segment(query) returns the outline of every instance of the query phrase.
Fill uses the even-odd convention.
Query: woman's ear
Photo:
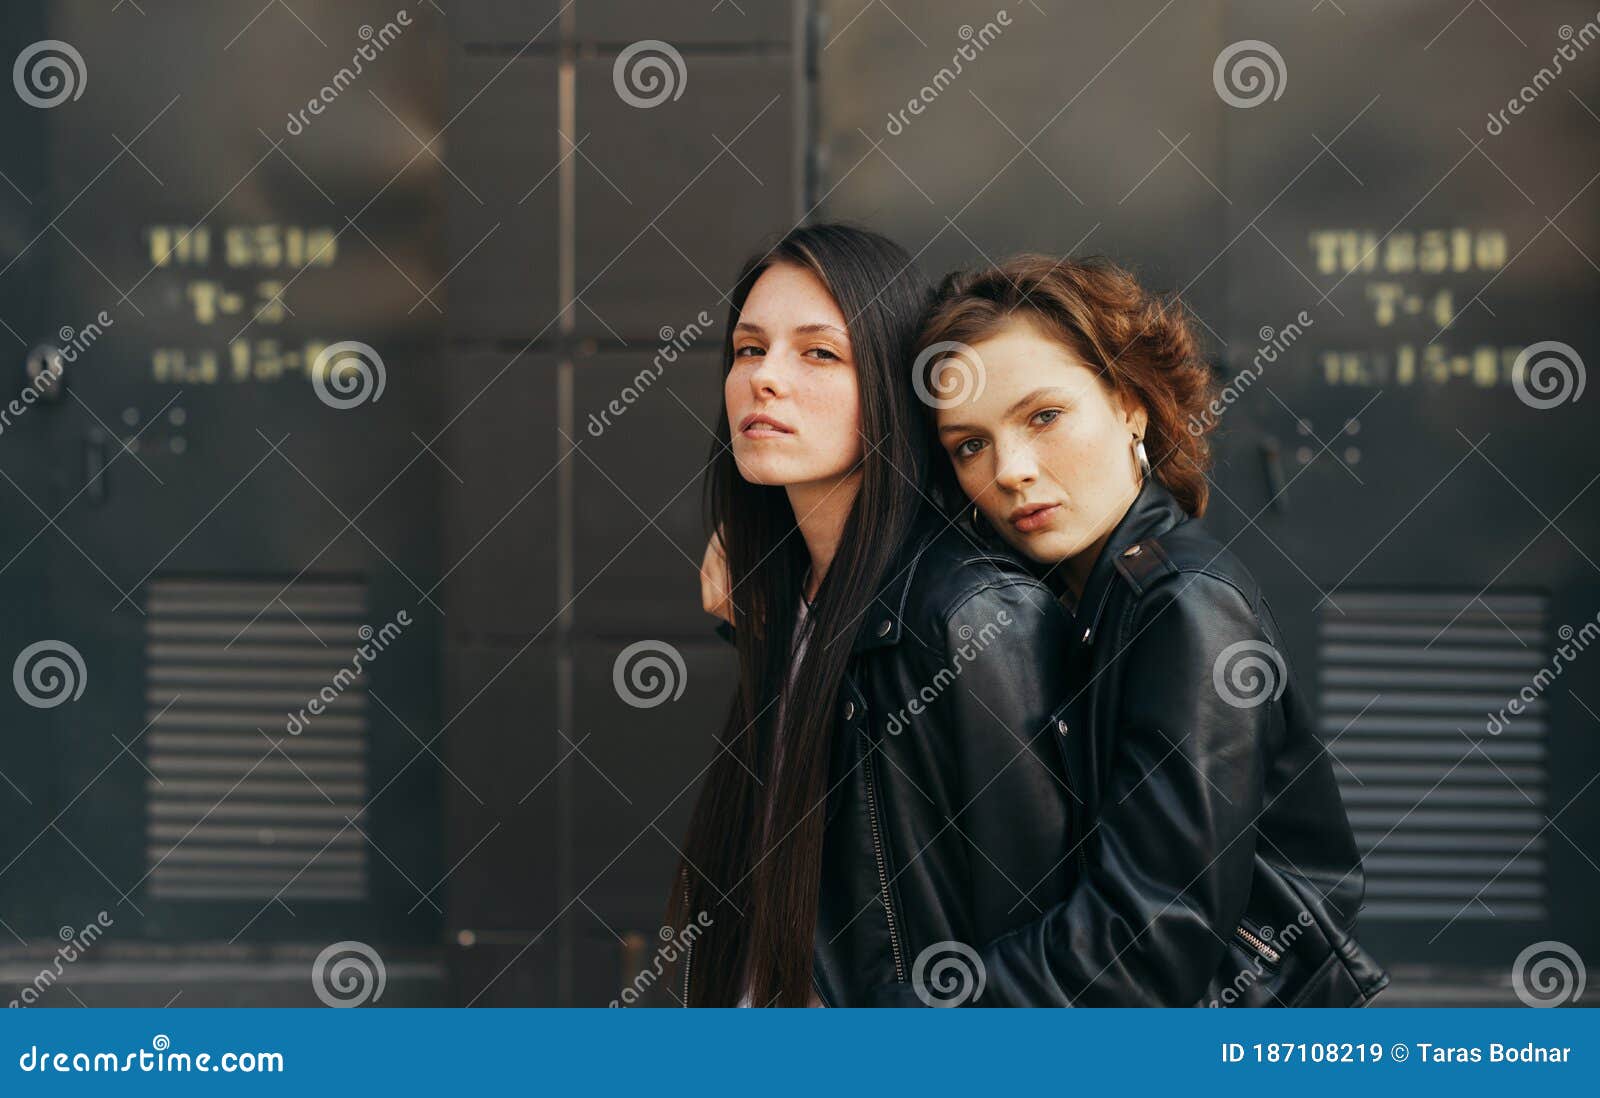
[[[1144,438],[1148,422],[1148,411],[1141,401],[1130,394],[1122,397],[1121,403],[1123,422],[1133,437]]]

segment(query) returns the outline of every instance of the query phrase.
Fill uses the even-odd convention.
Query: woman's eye
[[[1035,423],[1040,426],[1046,426],[1055,421],[1062,414],[1060,409],[1046,409],[1037,413],[1033,418]]]
[[[969,458],[980,452],[984,444],[982,440],[976,439],[969,439],[960,443],[955,449],[956,458]]]
[[[746,345],[735,350],[735,357],[753,357],[763,353],[763,348],[755,345]]]
[[[835,361],[839,361],[839,356],[827,348],[819,347],[811,350],[810,354],[817,357]]]

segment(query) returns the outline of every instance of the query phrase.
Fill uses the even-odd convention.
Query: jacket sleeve
[[[1068,899],[980,950],[987,983],[980,1005],[1194,1005],[1220,966],[1251,888],[1255,822],[1262,808],[1264,746],[1276,697],[1285,684],[1283,659],[1267,643],[1251,606],[1233,585],[1203,574],[1181,573],[1165,577],[1141,598],[1122,655],[1115,742],[1096,821],[1073,844],[1082,844],[1085,868]]]

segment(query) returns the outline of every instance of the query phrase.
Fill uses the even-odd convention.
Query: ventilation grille
[[[1320,620],[1321,733],[1335,759],[1342,794],[1368,874],[1365,914],[1378,918],[1406,920],[1501,917],[1540,920],[1546,916],[1546,842],[1540,831],[1547,805],[1547,706],[1539,700],[1493,735],[1487,726],[1549,661],[1546,598],[1538,595],[1356,591],[1338,594],[1339,609],[1325,608]]]
[[[151,897],[164,900],[361,900],[367,893],[366,843],[357,827],[345,825],[366,802],[366,675],[335,681],[335,674],[349,670],[364,619],[365,586],[354,582],[298,582],[286,593],[279,581],[160,579],[147,588],[147,757],[148,769],[147,883]],[[338,695],[319,716],[307,714],[304,731],[289,736],[286,723],[326,687]]]

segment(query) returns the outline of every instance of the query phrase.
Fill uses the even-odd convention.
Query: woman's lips
[[[1043,528],[1051,522],[1060,505],[1054,504],[1045,504],[1021,509],[1014,513],[1010,520],[1015,529],[1026,534]]]
[[[793,430],[781,422],[764,415],[752,415],[745,417],[740,426],[740,434],[748,438],[757,439],[765,439],[785,437],[794,434]]]

